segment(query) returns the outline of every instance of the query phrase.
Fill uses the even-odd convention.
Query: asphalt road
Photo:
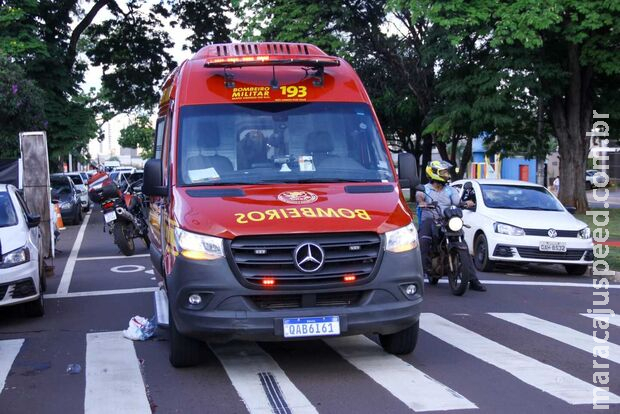
[[[122,257],[109,234],[102,232],[102,215],[95,211],[86,225],[68,227],[61,235],[54,276],[49,278],[45,317],[29,320],[19,308],[0,308],[0,413],[183,413],[394,413],[446,411],[453,413],[592,413],[593,372],[609,372],[609,396],[614,402],[607,412],[620,412],[620,316],[611,318],[608,359],[594,359],[609,367],[593,369],[592,320],[584,315],[601,296],[594,297],[591,278],[565,276],[559,267],[507,268],[506,273],[480,274],[489,287],[487,293],[469,292],[461,298],[450,295],[446,284],[426,287],[418,346],[413,354],[399,357],[384,354],[371,336],[282,343],[238,343],[205,347],[209,362],[191,369],[174,369],[169,365],[167,332],[161,328],[154,339],[132,343],[120,334],[134,314],[149,317],[154,314],[153,293],[157,285],[143,244],[133,258]],[[610,285],[607,308],[620,313],[620,285]]]

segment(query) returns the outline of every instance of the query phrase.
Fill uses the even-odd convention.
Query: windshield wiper
[[[341,182],[348,183],[353,183],[376,182],[381,182],[381,179],[354,179],[332,178],[303,178],[305,179],[289,180],[283,182],[286,183],[337,183]]]

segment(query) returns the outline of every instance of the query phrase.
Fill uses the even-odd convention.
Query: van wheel
[[[588,265],[581,265],[567,264],[565,265],[564,265],[566,272],[570,275],[576,276],[580,276],[584,275],[587,271],[588,269]]]
[[[416,323],[410,327],[396,333],[384,335],[379,335],[380,344],[386,352],[393,354],[410,354],[415,348],[417,343],[419,328],[419,321],[416,321]]]
[[[32,317],[42,317],[44,314],[44,301],[42,292],[36,300],[24,304],[24,308],[27,316]]]
[[[169,309],[169,325],[170,347],[169,359],[172,366],[176,368],[190,367],[195,366],[205,361],[206,350],[204,343],[195,339],[187,337],[178,332],[174,320],[173,313]]]
[[[488,243],[485,234],[481,234],[475,239],[474,248],[474,264],[477,270],[485,272],[489,272],[493,271],[494,267],[494,262],[489,260]]]

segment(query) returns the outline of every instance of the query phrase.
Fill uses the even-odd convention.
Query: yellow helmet
[[[452,168],[451,164],[445,161],[431,161],[428,165],[425,170],[427,176],[430,180],[439,182],[443,183],[447,183],[450,179],[450,168]]]

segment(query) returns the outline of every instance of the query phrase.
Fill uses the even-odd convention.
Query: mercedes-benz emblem
[[[549,229],[548,232],[548,236],[552,238],[555,238],[557,235],[557,231],[554,229]]]
[[[296,267],[303,272],[309,273],[318,271],[324,265],[324,257],[325,255],[323,249],[318,245],[314,243],[302,243],[294,250],[294,258]]]

